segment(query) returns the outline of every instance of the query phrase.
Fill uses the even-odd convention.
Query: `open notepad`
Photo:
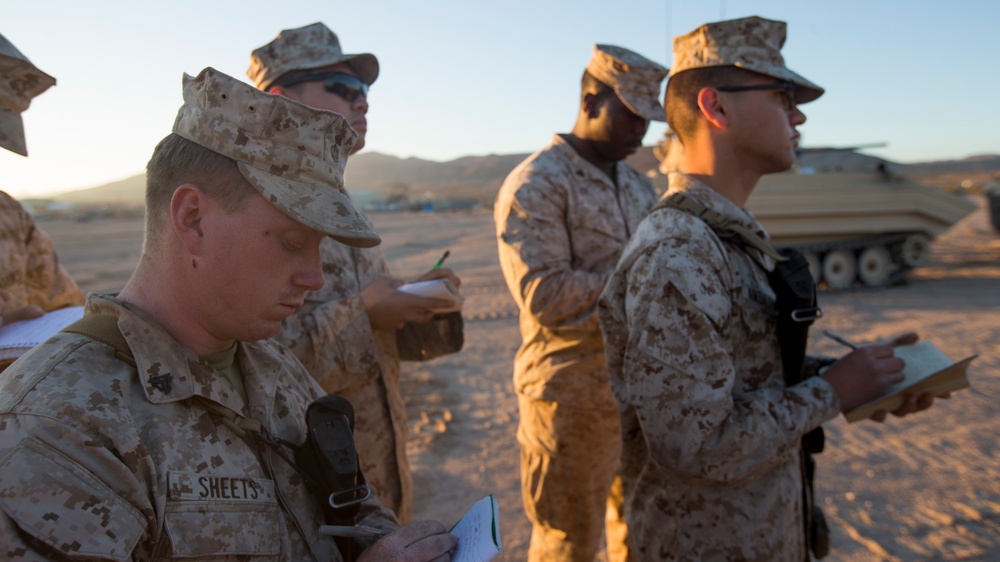
[[[905,362],[903,372],[905,376],[904,380],[889,387],[882,396],[845,413],[845,418],[850,422],[866,419],[879,410],[892,411],[900,407],[909,395],[930,392],[937,397],[969,386],[967,375],[968,366],[978,355],[974,355],[954,363],[929,341],[922,341],[914,344],[895,347],[894,354]]]
[[[457,311],[461,309],[464,299],[452,283],[445,279],[435,279],[433,280],[416,282],[402,285],[396,289],[399,291],[419,296],[444,300],[450,303],[446,306],[433,309],[431,311],[439,314]]]
[[[82,317],[84,307],[76,306],[56,310],[45,314],[37,319],[19,321],[0,327],[0,360],[5,365],[10,363],[34,347],[45,341],[66,327]]]
[[[452,562],[489,562],[501,553],[501,545],[499,519],[499,507],[492,494],[475,503],[470,509],[454,526],[449,532],[458,538],[458,545],[451,557]]]

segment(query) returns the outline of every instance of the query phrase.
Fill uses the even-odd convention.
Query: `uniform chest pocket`
[[[192,559],[247,555],[278,557],[281,553],[281,531],[284,527],[277,503],[271,504],[249,504],[245,502],[214,502],[177,502],[168,505],[164,523],[172,557]]]
[[[244,555],[267,556],[280,556],[285,526],[271,480],[220,477],[172,472],[169,476],[171,489],[166,508],[164,525],[172,556],[177,558],[198,559],[210,559]]]

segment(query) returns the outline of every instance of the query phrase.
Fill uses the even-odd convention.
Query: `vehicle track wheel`
[[[859,254],[857,264],[857,274],[862,283],[867,286],[879,286],[883,285],[888,281],[892,267],[892,256],[888,249],[881,245],[877,245],[865,249]]]
[[[822,273],[820,260],[817,254],[812,252],[805,252],[804,256],[807,261],[810,272],[814,280],[818,284],[821,280],[821,275]]]
[[[838,250],[827,253],[823,260],[822,273],[822,278],[830,289],[843,289],[851,286],[854,280],[856,272],[856,265],[853,253],[847,250]]]
[[[907,237],[903,242],[901,246],[900,258],[905,265],[911,268],[926,264],[929,260],[930,248],[930,239],[927,235],[921,234],[914,234]]]

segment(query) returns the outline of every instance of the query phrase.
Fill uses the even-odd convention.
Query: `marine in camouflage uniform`
[[[765,251],[718,234],[713,228],[742,228],[764,241],[758,246],[770,251],[765,230],[743,206],[761,174],[789,168],[794,161],[795,127],[806,120],[795,104],[816,100],[824,90],[785,68],[781,54],[786,24],[754,17],[706,25],[674,40],[675,62],[667,89],[668,122],[685,143],[688,174],[672,173],[664,198],[681,201],[686,210],[671,207],[656,209],[638,226],[600,299],[599,316],[605,339],[609,376],[622,418],[622,477],[633,558],[638,561],[687,560],[809,561],[805,536],[800,448],[803,436],[853,403],[874,396],[899,376],[902,365],[887,344],[854,351],[820,375],[786,387],[776,329],[775,294],[767,280],[776,263]]]
[[[210,68],[184,80],[184,100],[172,133],[157,147],[149,166],[150,196],[147,200],[147,236],[140,264],[119,296],[91,296],[83,321],[107,320],[111,327],[82,329],[76,324],[25,355],[0,376],[0,554],[4,560],[92,559],[139,560],[198,558],[253,560],[344,560],[333,538],[320,534],[324,499],[309,492],[300,473],[277,452],[293,458],[292,447],[306,442],[305,409],[324,392],[289,352],[271,341],[250,343],[273,335],[309,286],[321,284],[318,244],[327,235],[360,247],[379,243],[379,238],[342,191],[342,169],[355,135],[340,115],[316,110],[266,94]],[[374,542],[364,538],[359,561],[388,559],[429,560],[446,554],[456,543],[439,522],[422,523],[399,529],[394,515],[371,498],[361,508],[355,521],[394,533]]]
[[[86,313],[115,316],[133,356],[135,366],[117,357],[109,345],[79,334],[58,334],[8,369],[0,387],[2,427],[0,434],[0,545],[3,560],[46,560],[51,553],[115,560],[154,560],[179,558],[257,556],[248,559],[341,560],[332,539],[318,535],[319,526],[325,523],[319,502],[304,488],[300,474],[271,449],[247,446],[248,437],[202,405],[204,400],[260,422],[270,435],[297,445],[306,439],[303,411],[323,393],[288,352],[274,342],[240,343],[235,350],[247,401],[205,360],[175,340],[150,315],[113,297],[92,295]],[[391,530],[398,525],[390,512],[369,501],[359,513],[360,523]],[[168,374],[169,384],[156,378]]]
[[[549,146],[530,156],[508,175],[498,194],[494,209],[500,261],[506,282],[519,308],[522,342],[514,362],[514,385],[519,399],[522,496],[526,512],[533,525],[529,560],[594,560],[607,519],[608,553],[613,561],[627,558],[626,531],[621,516],[620,486],[616,481],[620,443],[618,416],[607,380],[602,341],[596,314],[597,299],[629,236],[656,199],[651,183],[622,159],[640,147],[649,120],[664,120],[658,92],[667,69],[633,52],[615,46],[597,45],[584,77],[580,114],[572,135],[556,135]]]
[[[45,232],[38,228],[32,216],[15,200],[5,193],[0,192],[0,290],[3,294],[1,311],[8,313],[33,305],[46,312],[67,306],[84,304],[84,296],[76,284],[60,264],[51,240]],[[0,146],[22,155],[27,156],[21,113],[29,107],[31,99],[55,84],[55,79],[40,71],[4,37],[0,35]]]
[[[325,284],[321,290],[307,293],[305,305],[286,321],[276,340],[288,347],[326,391],[349,399],[357,412],[355,438],[363,460],[362,470],[382,504],[394,510],[403,523],[412,518],[412,479],[405,449],[408,429],[405,405],[400,392],[400,358],[396,343],[397,326],[376,325],[361,293],[374,284],[382,284],[397,304],[396,314],[411,321],[403,329],[420,330],[433,327],[434,322],[461,322],[460,314],[428,323],[432,315],[426,312],[435,301],[407,295],[391,289],[402,282],[392,278],[381,248],[353,248],[328,239],[321,246]],[[367,87],[378,78],[378,60],[371,54],[344,54],[336,35],[320,22],[302,28],[283,30],[274,41],[253,51],[248,76],[260,89],[289,97],[305,104],[342,113],[360,136],[354,150],[362,148],[366,131],[367,96],[334,83],[330,88],[323,88],[328,77],[350,81],[342,75],[354,76]],[[448,277],[459,283],[448,268],[439,268],[421,279]]]

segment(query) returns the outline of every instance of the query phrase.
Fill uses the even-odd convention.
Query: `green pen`
[[[450,254],[450,250],[446,250],[439,260],[433,265],[432,269],[437,269],[441,267],[445,260]]]

